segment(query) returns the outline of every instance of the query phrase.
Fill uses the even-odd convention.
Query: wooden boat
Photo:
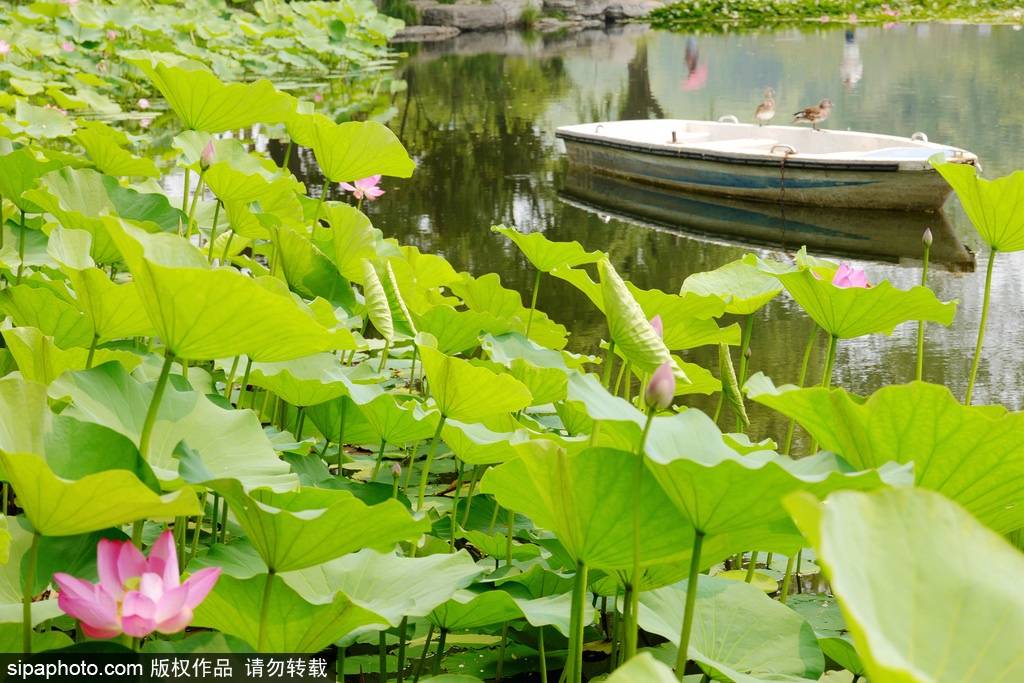
[[[973,272],[976,257],[962,242],[944,213],[829,208],[785,205],[687,193],[570,167],[560,187],[559,198],[570,205],[596,215],[604,222],[610,218],[692,236],[719,243],[760,246],[783,251],[793,251],[804,245],[816,255],[873,260],[894,263],[918,263],[922,257],[921,236],[926,227],[932,230],[934,241],[930,253],[932,265],[956,272]]]
[[[928,162],[937,153],[952,161],[976,165],[977,157],[966,150],[928,142],[924,135],[916,132],[913,138],[858,132],[720,122],[660,119],[594,123],[559,127],[555,135],[563,140],[570,163],[590,170],[689,192],[745,199],[825,207],[912,210],[939,210],[952,190]]]

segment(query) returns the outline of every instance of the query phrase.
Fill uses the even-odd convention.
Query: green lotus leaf
[[[89,255],[91,250],[91,235],[85,230],[68,230],[59,226],[51,232],[48,244],[48,252],[59,265],[73,286],[78,307],[88,321],[99,342],[131,337],[153,335],[153,329],[134,282],[115,284],[104,272],[97,267]]]
[[[0,565],[0,624],[18,624],[19,638],[10,652],[20,652],[22,647],[21,635],[23,590],[24,582],[21,566],[29,552],[33,536],[22,516],[5,518],[4,531],[8,539],[8,560]],[[62,614],[55,597],[34,600],[31,606],[31,620],[34,626],[44,621],[58,617]],[[35,632],[32,645],[36,646],[41,640],[41,634]]]
[[[133,274],[147,312],[160,337],[177,357],[192,359],[208,359],[245,355],[257,361],[287,360],[335,348],[355,348],[349,330],[330,331],[323,327],[289,292],[281,290],[283,283],[271,278],[250,278],[231,268],[213,268],[197,248],[176,235],[153,235],[116,220],[106,219],[105,225]]]
[[[491,416],[518,411],[530,405],[532,397],[528,389],[520,382],[509,375],[496,373],[486,368],[476,366],[464,360],[446,355],[429,346],[418,344],[424,370],[429,382],[430,392],[440,411],[445,417],[465,422],[475,422]]]
[[[297,483],[287,464],[279,459],[254,413],[246,410],[232,410],[213,403],[205,394],[176,387],[179,377],[174,375],[167,387],[153,426],[148,457],[149,463],[159,478],[166,481],[184,480],[197,483],[216,477],[234,477],[246,486],[268,486],[280,489],[294,488]],[[119,363],[105,363],[87,371],[68,373],[52,384],[49,391],[53,398],[73,402],[63,414],[104,425],[138,444],[156,382],[140,382],[126,372]],[[192,475],[181,462],[179,446],[183,441],[199,460],[188,464],[199,471]]]
[[[492,232],[501,234],[513,241],[535,268],[542,272],[549,272],[558,268],[569,268],[590,263],[595,263],[606,257],[604,253],[597,251],[587,252],[578,241],[566,242],[558,242],[550,240],[541,232],[524,233],[514,228],[498,225],[491,228]]]
[[[0,378],[0,451],[32,453],[45,453],[44,437],[51,429],[53,415],[48,406],[45,385],[14,375]]]
[[[34,202],[22,196],[24,192],[33,188],[40,177],[62,166],[62,163],[41,158],[32,148],[24,147],[0,157],[0,196],[11,202],[18,208],[27,213],[39,213],[42,209]]]
[[[362,282],[363,272],[363,259],[374,259],[381,252],[384,240],[382,232],[372,226],[368,218],[360,211],[354,207],[344,204],[329,202],[322,210],[330,229],[328,244],[323,240],[317,240],[318,245],[334,262],[342,276],[351,281]]]
[[[333,262],[310,241],[305,235],[286,227],[276,231],[274,240],[279,254],[281,269],[292,291],[308,298],[320,297],[334,305],[350,310],[355,309],[355,298],[351,285],[339,272]]]
[[[640,681],[647,683],[678,683],[675,675],[671,668],[654,658],[650,652],[643,651],[618,668],[606,679],[606,683],[636,683]]]
[[[15,105],[15,114],[13,120],[6,121],[4,125],[14,134],[23,134],[32,139],[50,139],[70,136],[75,131],[75,123],[55,108],[35,106],[24,100],[18,99]]]
[[[503,588],[484,591],[460,590],[450,600],[433,610],[428,619],[437,626],[449,630],[475,629],[524,618],[532,627],[552,626],[564,635],[568,635],[570,624],[571,592],[531,599],[525,587],[507,583]],[[593,619],[593,609],[588,600],[585,606],[584,623],[590,623]]]
[[[742,258],[724,265],[715,270],[692,274],[685,279],[680,292],[684,295],[688,293],[718,297],[726,302],[725,312],[744,315],[757,311],[781,292],[782,288],[775,278],[763,272],[746,258]]]
[[[259,651],[270,652],[317,652],[356,630],[373,625],[385,626],[383,618],[354,604],[343,593],[337,593],[328,603],[314,604],[304,599],[278,575],[264,575],[241,579],[222,573],[213,590],[195,610],[194,625],[214,629],[240,638]],[[261,616],[266,613],[266,629],[261,643],[260,632]],[[269,592],[265,591],[269,582]]]
[[[349,393],[349,387],[352,383],[345,371],[336,357],[328,353],[321,353],[291,360],[269,363],[253,363],[250,373],[250,383],[269,390],[292,405],[299,406],[309,406],[332,400]]]
[[[53,288],[46,286],[36,286],[32,283],[6,287],[0,294],[0,309],[12,318],[15,325],[36,328],[53,339],[60,348],[88,346],[92,342],[93,330],[90,321],[66,295],[61,296]]]
[[[102,173],[112,176],[138,176],[158,178],[161,174],[152,159],[135,156],[121,146],[127,142],[124,134],[99,121],[90,121],[81,123],[73,138],[82,146],[89,158]]]
[[[430,438],[436,430],[440,415],[435,411],[426,411],[415,401],[402,402],[390,394],[382,394],[371,401],[359,406],[360,411],[379,438],[390,444],[399,445],[414,443]]]
[[[846,472],[831,454],[824,453],[798,460],[763,451],[741,455],[727,446],[720,431],[711,419],[695,408],[671,417],[656,418],[651,426],[647,444],[650,471],[681,516],[705,537],[701,555],[701,567],[707,567],[734,553],[750,548],[785,553],[796,552],[804,542],[783,506],[783,499],[790,491],[805,491],[820,499],[837,489],[875,489],[889,484],[911,483],[911,467],[890,465],[863,472]]]
[[[414,317],[419,330],[430,333],[437,341],[438,351],[451,355],[469,351],[479,345],[481,333],[492,325],[494,318],[489,315],[472,311],[459,311],[448,305],[434,305],[421,315]]]
[[[389,550],[400,541],[413,540],[429,529],[429,520],[414,520],[404,506],[394,499],[372,506],[366,505],[349,492],[323,489],[304,489],[299,491],[278,493],[262,488],[246,493],[236,480],[222,479],[208,483],[211,488],[220,493],[228,502],[235,517],[266,564],[273,571],[282,572],[308,568],[364,548]]]
[[[188,129],[210,133],[215,133],[247,127],[257,123],[274,123],[284,121],[294,110],[294,102],[291,97],[279,91],[268,81],[263,79],[250,83],[225,84],[204,66],[196,62],[183,60],[170,64],[143,58],[127,60],[140,69],[163,95],[167,102]]]
[[[313,423],[321,434],[332,443],[367,443],[377,441],[380,437],[362,413],[360,401],[366,398],[366,402],[372,399],[364,389],[375,390],[377,396],[383,393],[381,387],[355,384],[350,396],[343,396],[337,399],[308,407],[305,414]]]
[[[194,492],[188,487],[162,497],[154,493],[131,472],[115,469],[88,475],[74,482],[56,476],[44,460],[36,455],[0,451],[0,458],[7,478],[16,492],[19,503],[36,531],[46,536],[69,536],[121,525],[149,517],[163,518],[199,514],[199,505]]]
[[[400,290],[390,260],[381,260],[373,263],[373,264],[385,293],[395,332],[407,338],[414,338],[417,331],[412,315],[404,300]]]
[[[753,586],[744,582],[699,575],[688,654],[713,680],[752,683],[763,681],[816,681],[823,672],[825,663],[813,629],[801,616]],[[688,582],[681,583],[641,593],[638,621],[641,627],[678,645]]]
[[[518,359],[522,359],[539,368],[552,368],[564,370],[575,370],[580,369],[588,362],[594,362],[592,358],[565,351],[558,351],[541,346],[519,333],[511,332],[497,335],[493,334],[485,335],[481,341],[482,345],[492,360],[507,365]]]
[[[395,276],[395,280],[404,299],[411,312],[416,315],[422,315],[438,303],[446,303],[454,306],[458,303],[455,299],[442,295],[441,288],[459,280],[460,277],[446,260],[438,255],[421,253],[416,247],[405,245],[400,247],[397,255],[389,257],[389,263],[392,267]]]
[[[539,433],[526,429],[517,423],[512,427],[511,431],[495,431],[482,422],[467,423],[456,420],[447,420],[442,430],[442,437],[451,450],[465,463],[474,465],[497,464],[526,453],[549,450],[558,447],[574,446],[571,450],[580,450],[587,442],[581,439],[572,444],[555,434],[547,432]]]
[[[947,326],[951,324],[956,311],[957,301],[941,302],[929,288],[918,286],[908,290],[898,290],[887,280],[868,288],[840,288],[823,279],[818,279],[811,270],[801,270],[777,276],[790,294],[811,318],[827,333],[841,339],[849,339],[869,334],[882,333],[889,334],[899,324],[913,320],[934,321]]]
[[[922,683],[936,681],[1010,681],[1024,678],[1024,663],[1018,645],[1024,637],[1024,599],[1019,582],[1024,573],[1024,556],[997,534],[976,521],[962,508],[936,492],[916,488],[884,490],[872,493],[841,492],[830,496],[825,504],[793,495],[786,504],[815,549],[839,603],[870,680],[882,683]],[[950,558],[950,550],[955,549],[955,561]]]
[[[1024,526],[1024,495],[1017,483],[1024,474],[1024,446],[1018,437],[1024,427],[1024,413],[1007,411],[999,406],[963,406],[945,387],[920,382],[884,387],[865,399],[840,389],[809,388],[801,390],[789,384],[778,388],[759,372],[745,385],[749,398],[795,419],[823,448],[839,454],[856,469],[875,468],[890,460],[913,464],[915,485],[937,491],[960,504],[983,523],[1002,534]]]
[[[617,350],[634,366],[641,372],[652,373],[663,363],[672,362],[671,354],[662,339],[651,325],[643,310],[630,293],[624,282],[607,259],[599,263],[604,310],[608,323],[609,332]]]
[[[934,158],[931,163],[952,187],[971,222],[979,234],[992,249],[1009,252],[1024,249],[1024,171],[1018,171],[994,180],[987,180],[980,177],[975,165],[952,163],[940,163]]]
[[[467,587],[487,570],[476,564],[467,552],[426,556],[421,558],[409,558],[366,549],[304,570],[282,574],[282,578],[303,597],[314,603],[328,603],[339,591],[348,596],[353,603],[383,617],[391,626],[397,626],[404,617],[417,618],[426,616],[437,607],[450,599],[459,590]]]
[[[89,169],[64,168],[47,174],[40,179],[38,189],[26,191],[26,196],[56,218],[66,228],[86,230],[92,237],[91,254],[97,263],[111,263],[119,260],[121,255],[109,236],[104,217],[116,215],[123,219],[132,221],[147,232],[174,232],[186,219],[185,215],[170,205],[164,195],[143,193],[120,186],[116,178],[106,176]]]
[[[416,166],[392,130],[375,121],[335,123],[321,114],[295,115],[288,123],[289,130],[298,143],[312,149],[321,171],[325,177],[334,182],[349,182],[375,175],[385,175],[406,178],[410,176]],[[303,125],[305,130],[296,137],[298,125]],[[293,122],[297,119],[303,122],[297,125]]]
[[[379,277],[371,262],[367,259],[363,259],[363,289],[367,316],[377,331],[386,341],[390,342],[394,340],[395,332],[391,311],[386,293]]]
[[[555,451],[526,453],[487,471],[481,481],[480,491],[494,495],[502,506],[526,514],[537,526],[554,532],[572,558],[595,568],[609,570],[630,569],[633,562],[633,524],[634,510],[639,504],[641,517],[641,556],[643,565],[652,565],[685,557],[692,545],[693,529],[684,521],[648,471],[643,473],[639,492],[635,491],[633,473],[637,466],[635,454],[604,448],[589,448],[573,456]]]
[[[86,367],[89,355],[88,350],[83,348],[62,349],[56,345],[53,338],[44,334],[36,328],[24,327],[2,330],[2,336],[22,375],[25,379],[48,385],[68,370],[80,370]],[[130,370],[143,361],[142,357],[129,351],[97,349],[93,357],[93,362],[97,364],[114,361]]]
[[[463,274],[461,278],[448,284],[451,291],[460,298],[469,310],[493,316],[497,325],[486,330],[495,334],[510,332],[525,333],[529,310],[523,306],[520,294],[513,290],[503,287],[499,276],[493,272],[478,278]],[[557,350],[564,348],[567,340],[567,331],[565,327],[553,321],[541,311],[537,310],[533,315],[529,338],[540,345]]]

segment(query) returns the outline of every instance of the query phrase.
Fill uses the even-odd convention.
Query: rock
[[[405,27],[393,36],[391,40],[392,43],[415,42],[434,42],[448,40],[453,38],[459,35],[460,31],[457,27],[451,26],[436,26],[416,25]]]
[[[542,0],[494,0],[489,3],[458,2],[453,4],[438,4],[426,6],[421,10],[421,20],[425,25],[452,26],[464,31],[481,31],[502,29],[520,24],[524,11],[530,8],[539,12]]]
[[[605,17],[608,21],[620,21],[626,19],[637,19],[647,17],[654,10],[662,6],[662,3],[655,0],[643,0],[639,2],[614,2],[608,5],[604,13]]]
[[[576,13],[577,0],[544,0],[543,5],[543,11],[551,13],[561,13],[567,15],[571,15]]]

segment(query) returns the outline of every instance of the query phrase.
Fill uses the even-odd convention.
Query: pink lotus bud
[[[201,169],[205,170],[214,162],[215,156],[215,150],[212,139],[210,140],[203,149],[200,158],[200,165]]]
[[[117,31],[111,29],[106,32],[106,36],[108,40],[112,42],[117,40],[119,36]]]
[[[319,103],[323,102],[324,96],[323,98],[323,93],[317,92],[313,94],[313,98],[314,102]]]
[[[922,236],[922,240],[923,244],[927,247],[931,247],[933,243],[933,236],[930,228],[926,228]]]
[[[53,578],[59,589],[58,605],[67,614],[79,620],[85,634],[91,638],[106,639],[113,638],[123,633],[135,638],[143,638],[156,631],[167,634],[181,632],[192,622],[194,610],[212,590],[221,572],[221,568],[203,568],[181,583],[175,546],[171,531],[165,531],[152,546],[148,559],[130,542],[101,539],[97,547],[97,568],[100,581],[96,584],[62,573],[54,573]]]
[[[8,41],[0,39],[0,56],[7,55],[11,50],[11,45]]]
[[[391,473],[393,478],[397,479],[401,477],[402,472],[402,468],[400,463],[394,462],[391,467]]]
[[[139,98],[137,105],[139,109],[144,110],[148,109],[151,105],[150,106],[150,101],[146,98]]]
[[[652,409],[663,410],[670,406],[675,395],[676,384],[673,369],[672,361],[667,361],[659,366],[652,376],[646,388],[644,399],[647,406]]]
[[[660,338],[664,338],[664,330],[663,323],[662,319],[660,315],[655,315],[649,322],[655,330]]]
[[[73,43],[66,40],[61,43],[61,49],[64,51],[69,53],[74,51],[75,47]]]

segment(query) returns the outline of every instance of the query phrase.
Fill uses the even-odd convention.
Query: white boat
[[[691,192],[747,199],[826,207],[914,210],[939,210],[950,192],[950,187],[930,165],[929,158],[939,153],[950,161],[977,165],[977,156],[963,149],[929,142],[924,135],[916,132],[912,138],[850,131],[820,130],[790,126],[761,126],[731,122],[657,119],[580,124],[557,128],[556,136],[564,141],[570,164],[594,171]]]

